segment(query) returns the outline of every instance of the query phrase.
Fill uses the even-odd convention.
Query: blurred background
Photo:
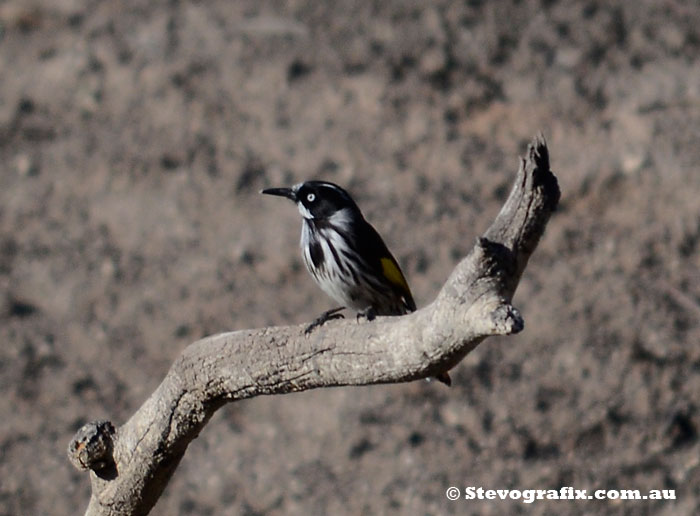
[[[71,467],[64,451],[75,430],[86,421],[105,417],[121,425],[150,395],[186,344],[220,331],[306,322],[334,304],[311,282],[297,248],[301,222],[292,204],[258,195],[260,189],[319,177],[347,187],[402,264],[419,306],[430,303],[453,268],[501,208],[527,143],[540,129],[546,135],[563,198],[513,300],[525,317],[526,329],[516,337],[488,339],[453,370],[453,388],[422,382],[389,386],[332,389],[250,400],[223,407],[192,444],[153,515],[624,513],[697,514],[700,510],[700,254],[700,4],[696,1],[384,1],[371,2],[3,0],[0,7],[0,515],[80,514],[90,498],[89,479]],[[676,501],[537,501],[447,501],[448,486],[526,489],[676,489]]]

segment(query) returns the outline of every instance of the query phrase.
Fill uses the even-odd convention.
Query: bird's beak
[[[261,191],[262,194],[265,194],[278,196],[285,197],[295,202],[296,202],[296,193],[293,189],[289,188],[269,188]]]

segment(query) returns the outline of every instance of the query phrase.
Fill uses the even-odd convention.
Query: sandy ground
[[[251,400],[222,408],[190,448],[153,515],[271,514],[698,514],[700,508],[700,5],[696,0],[589,1],[343,2],[4,0],[0,10],[0,515],[80,514],[89,499],[89,478],[70,467],[64,451],[75,430],[85,421],[105,417],[120,425],[149,396],[183,347],[204,335],[227,330],[308,321],[333,304],[312,284],[297,250],[300,222],[292,204],[258,195],[258,189],[320,177],[347,186],[402,263],[419,306],[431,301],[452,268],[499,211],[527,142],[540,130],[546,133],[563,200],[527,270],[514,300],[526,319],[525,331],[514,337],[487,340],[453,371],[453,388],[426,383],[335,389]],[[447,501],[448,486],[525,489],[674,489],[676,501]]]

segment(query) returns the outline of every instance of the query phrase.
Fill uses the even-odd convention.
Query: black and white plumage
[[[344,189],[332,183],[320,181],[308,181],[289,188],[266,189],[263,193],[283,196],[295,201],[303,219],[300,245],[304,262],[308,270],[321,289],[338,303],[362,313],[372,310],[373,315],[401,315],[415,310],[416,306],[409,287],[397,262],[373,226],[366,221],[356,203]]]
[[[398,263],[372,225],[366,221],[356,203],[344,189],[333,183],[322,181],[307,181],[288,188],[276,188],[264,189],[261,193],[285,197],[295,202],[303,219],[300,245],[304,263],[319,287],[328,295],[343,306],[351,308],[370,319],[377,315],[402,315],[417,310],[411,291]],[[308,330],[322,323],[339,309],[328,312],[312,325]],[[450,379],[446,372],[437,378],[449,385]]]

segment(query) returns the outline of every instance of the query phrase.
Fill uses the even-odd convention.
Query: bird
[[[338,312],[347,307],[356,310],[358,319],[362,317],[372,321],[376,316],[388,316],[403,315],[416,310],[416,305],[406,279],[398,263],[376,230],[364,217],[357,204],[346,190],[336,184],[326,181],[311,180],[299,183],[291,187],[263,189],[260,193],[288,198],[295,203],[302,217],[302,225],[300,245],[305,266],[322,291],[342,306],[326,311],[306,329],[306,334],[331,319],[343,317]],[[449,386],[451,382],[448,372],[444,372],[434,377]]]

